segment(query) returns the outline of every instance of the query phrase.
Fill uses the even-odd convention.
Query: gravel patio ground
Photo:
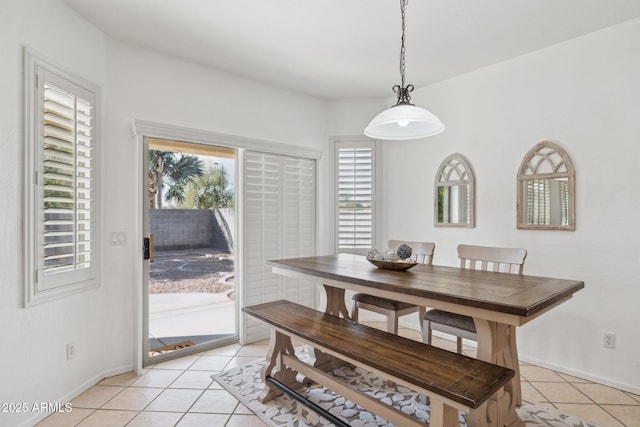
[[[184,250],[155,252],[154,257],[154,262],[150,264],[149,293],[153,294],[168,293],[214,293],[227,292],[233,289],[233,284],[234,259],[233,255],[214,248],[200,248]]]

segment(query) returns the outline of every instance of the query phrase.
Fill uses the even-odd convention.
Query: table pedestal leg
[[[350,319],[349,313],[345,303],[345,290],[340,288],[336,288],[328,285],[323,285],[326,293],[327,301],[327,305],[325,311],[327,313],[339,317],[342,315],[343,318]]]
[[[512,362],[515,375],[513,380],[514,384],[514,398],[516,402],[516,405],[521,406],[522,404],[521,381],[520,377],[519,362],[517,351],[516,340],[516,326],[509,325],[508,338],[508,350],[511,362]]]
[[[325,313],[339,317],[342,315],[343,318],[350,319],[349,313],[345,303],[345,290],[327,285],[323,285],[326,293],[327,304],[325,309]],[[328,372],[344,365],[344,361],[320,351],[314,348],[314,356],[313,366],[325,372]]]
[[[519,376],[519,368],[517,360],[517,350],[515,346],[515,326],[474,318],[476,329],[478,346],[476,359],[482,360],[515,370],[515,377],[485,405],[485,416],[476,414],[475,419],[471,420],[469,425],[474,427],[487,425],[494,426],[524,427],[524,423],[519,417],[516,411],[516,407],[519,403],[521,394]]]

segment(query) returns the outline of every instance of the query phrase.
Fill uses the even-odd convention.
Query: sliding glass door
[[[236,149],[149,138],[146,145],[146,168],[147,172],[145,222],[147,230],[148,261],[144,287],[144,359],[146,364],[205,350],[237,341],[237,334],[235,215],[235,183]]]

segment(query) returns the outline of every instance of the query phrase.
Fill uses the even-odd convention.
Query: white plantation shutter
[[[244,235],[243,266],[243,306],[251,305],[274,300],[280,298],[279,277],[264,265],[264,260],[279,257],[280,251],[279,226],[279,214],[281,193],[280,186],[280,156],[253,152],[247,152],[244,157],[244,202],[243,206],[244,214],[244,224],[243,231]]]
[[[96,168],[96,109],[99,89],[93,85],[39,62],[36,57],[27,52],[28,81],[26,89],[29,114],[26,134],[28,142],[26,174],[27,192],[26,210],[28,214],[26,227],[28,261],[26,265],[27,290],[25,303],[29,304],[65,295],[97,284],[97,269]]]
[[[243,253],[242,261],[243,293],[242,305],[247,306],[282,299],[286,299],[310,306],[315,305],[315,285],[275,274],[264,264],[265,260],[289,257],[315,255],[315,161],[252,151],[245,151],[243,158]],[[243,343],[248,343],[268,338],[269,330],[259,321],[243,313],[242,324]]]
[[[58,273],[86,270],[81,276],[87,279],[91,261],[92,200],[92,110],[91,101],[80,97],[44,82],[43,150],[44,154],[41,172],[43,191],[42,209],[43,217],[42,239],[44,280]]]
[[[336,144],[336,196],[337,215],[336,224],[337,248],[338,252],[365,253],[375,245],[375,153],[373,140],[372,142],[340,142]]]
[[[316,224],[315,161],[308,159],[284,157],[283,170],[283,227],[282,231],[283,237],[282,258],[302,257],[315,255],[316,239]],[[315,306],[315,282],[283,277],[283,298],[311,307]]]

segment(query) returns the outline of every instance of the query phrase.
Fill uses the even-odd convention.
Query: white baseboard
[[[82,393],[92,387],[105,378],[133,371],[133,365],[126,365],[117,368],[109,369],[95,375],[68,393],[57,399],[53,399],[52,402],[58,402],[62,405],[72,400]],[[20,427],[29,427],[33,426],[53,413],[51,412],[38,412],[40,413],[35,413],[29,418],[17,426]]]
[[[616,381],[574,369],[564,366],[555,364],[529,356],[520,354],[519,356],[520,360],[532,364],[559,372],[572,376],[591,381],[618,389],[638,395],[640,395],[640,387],[625,383]]]

